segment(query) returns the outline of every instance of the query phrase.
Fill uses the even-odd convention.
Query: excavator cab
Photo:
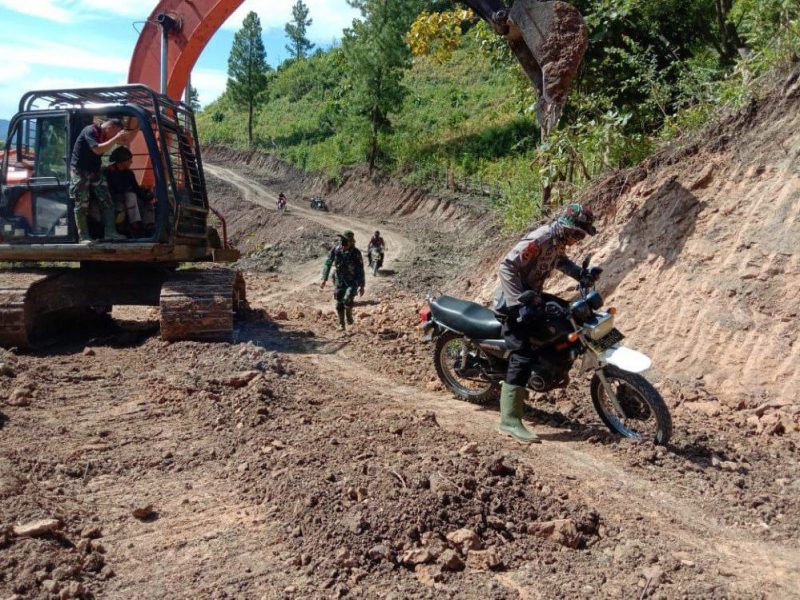
[[[231,262],[240,255],[227,244],[224,219],[209,206],[194,116],[190,108],[137,83],[127,86],[29,92],[21,99],[19,113],[11,120],[5,149],[0,160],[0,263],[7,263],[0,272],[0,346],[28,347],[54,317],[73,316],[116,305],[156,305],[161,307],[161,334],[164,339],[231,340],[234,312],[244,305],[244,285],[241,274],[227,268],[177,269],[180,264]],[[149,227],[135,234],[124,227],[125,212],[119,213],[118,232],[128,234],[120,240],[103,240],[99,221],[92,237],[98,241],[88,245],[78,243],[73,203],[69,193],[69,169],[73,144],[84,127],[112,118],[120,119],[127,129],[139,130],[131,145],[131,168],[152,209]],[[222,237],[208,223],[212,212],[221,220]],[[41,263],[53,261],[69,266],[43,269]]]
[[[194,117],[190,108],[142,85],[129,85],[120,87],[31,92],[22,97],[19,113],[10,122],[5,154],[0,165],[0,260],[77,260],[107,260],[124,255],[128,259],[159,261],[223,259],[237,256],[225,247],[213,247],[218,236],[208,233],[209,207]],[[139,131],[130,147],[133,155],[132,169],[140,186],[150,191],[152,218],[146,234],[113,242],[99,241],[91,246],[79,246],[69,191],[69,163],[74,142],[84,126],[112,118],[120,119],[127,128]],[[124,219],[120,219],[121,229],[125,229]]]

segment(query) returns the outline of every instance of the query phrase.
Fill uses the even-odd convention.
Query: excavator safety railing
[[[188,105],[158,93],[145,85],[133,84],[123,86],[33,91],[26,93],[20,100],[20,112],[64,108],[82,109],[86,108],[133,105],[140,107],[153,117],[154,123],[149,124],[153,129],[161,150],[161,158],[170,181],[167,190],[172,216],[173,235],[177,241],[183,238],[199,240],[207,237],[206,225],[209,208],[198,138],[193,112]]]

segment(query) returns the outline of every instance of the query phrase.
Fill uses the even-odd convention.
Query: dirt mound
[[[800,312],[800,218],[800,155],[794,150],[800,146],[800,98],[780,94],[751,107],[716,128],[707,143],[678,152],[670,151],[633,171],[621,174],[593,195],[605,213],[600,234],[585,250],[595,252],[595,261],[606,268],[601,288],[620,309],[631,342],[649,353],[674,400],[681,402],[682,410],[700,410],[711,415],[747,414],[747,418],[735,417],[735,423],[755,434],[800,433],[800,406],[796,404],[800,375],[795,323]],[[613,199],[603,193],[628,177]],[[751,411],[768,402],[772,403],[755,415]]]

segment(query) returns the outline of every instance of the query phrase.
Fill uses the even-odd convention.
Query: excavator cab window
[[[18,115],[11,123],[7,152],[2,164],[0,202],[0,238],[5,242],[21,242],[36,243],[69,241],[70,235],[67,160],[68,134],[67,113],[62,111],[50,111],[43,113]]]

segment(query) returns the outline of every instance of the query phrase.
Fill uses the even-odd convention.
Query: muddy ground
[[[480,242],[495,226],[489,216],[416,198],[411,209],[404,195],[356,213],[345,200],[330,215],[309,210],[300,200],[305,189],[284,173],[264,173],[220,156],[208,158],[212,200],[229,218],[229,234],[249,255],[238,264],[245,272],[252,312],[237,325],[235,344],[165,343],[158,339],[156,309],[116,308],[113,320],[76,334],[57,336],[35,354],[3,353],[0,369],[0,589],[0,598],[331,598],[765,598],[800,597],[800,465],[794,421],[765,404],[713,412],[702,383],[661,377],[658,384],[674,416],[674,439],[668,448],[639,445],[609,435],[591,410],[586,381],[576,378],[568,389],[531,401],[526,416],[545,442],[528,448],[496,435],[497,408],[460,403],[441,389],[415,325],[427,288],[476,293],[491,270],[495,250]],[[344,336],[335,329],[330,290],[318,290],[319,270],[336,230],[354,229],[362,246],[368,233],[378,227],[389,241],[385,273],[369,281],[356,309],[356,325]],[[288,214],[274,212],[274,195],[290,192]]]

